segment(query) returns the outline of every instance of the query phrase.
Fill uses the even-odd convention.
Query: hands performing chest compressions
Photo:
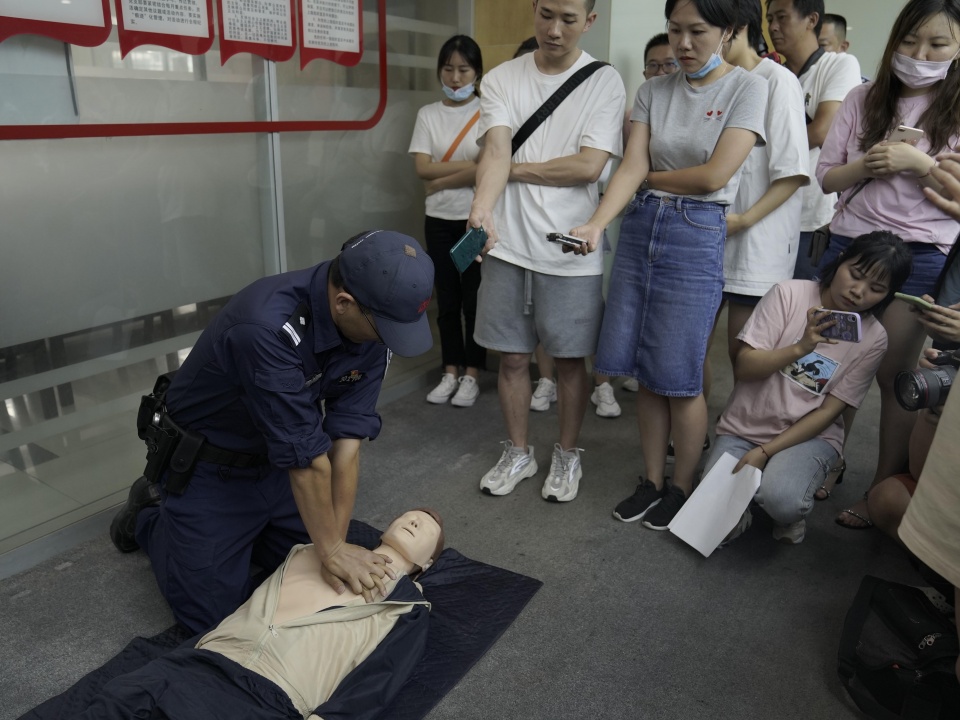
[[[416,356],[431,348],[432,338],[425,313],[432,294],[434,264],[413,238],[379,229],[350,239],[336,258],[313,267],[260,279],[237,293],[207,327],[165,391],[144,400],[137,429],[148,444],[148,466],[111,526],[111,538],[122,552],[143,548],[149,555],[160,587],[179,623],[196,632],[208,628],[237,608],[251,594],[250,563],[271,571],[283,561],[293,544],[311,542],[323,580],[338,594],[348,589],[368,601],[385,594],[387,583],[395,578],[390,557],[345,542],[356,493],[361,441],[377,437],[382,423],[375,408],[391,351],[402,356]]]

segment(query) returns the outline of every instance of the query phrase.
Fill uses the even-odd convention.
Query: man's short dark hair
[[[669,40],[666,33],[659,33],[651,38],[645,46],[644,55],[644,63],[646,63],[650,50],[656,47],[667,45],[669,45]]]
[[[337,256],[330,263],[328,274],[328,283],[339,290],[344,289],[344,284],[339,265],[340,258]]]
[[[763,54],[767,50],[762,28],[763,11],[760,0],[741,0],[740,5],[740,27],[747,26],[748,41],[749,45],[759,54]]]
[[[586,14],[588,15],[593,12],[595,5],[596,0],[584,0],[584,5],[586,10]]]
[[[802,17],[806,17],[814,13],[818,13],[818,20],[814,30],[814,35],[819,36],[825,16],[825,7],[824,0],[792,0],[792,5],[795,12]]]
[[[847,28],[847,22],[845,17],[841,15],[828,13],[823,15],[822,22],[832,24],[836,33],[841,41],[846,40]]]

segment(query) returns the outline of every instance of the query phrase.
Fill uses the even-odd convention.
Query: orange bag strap
[[[448,162],[470,129],[476,124],[480,117],[480,111],[478,109],[463,128],[453,142],[442,158],[440,162]]]

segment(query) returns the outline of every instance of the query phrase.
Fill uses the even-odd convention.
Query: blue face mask
[[[712,71],[721,65],[723,61],[720,55],[718,54],[723,44],[724,40],[722,40],[716,51],[712,54],[710,58],[701,69],[693,73],[686,73],[687,78],[692,79],[702,79]]]
[[[474,91],[474,84],[472,83],[455,90],[441,83],[443,92],[448,99],[455,102],[461,102],[470,98]]]

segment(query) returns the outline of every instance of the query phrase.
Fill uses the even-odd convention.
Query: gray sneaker
[[[501,441],[505,448],[498,463],[481,478],[480,489],[484,494],[499,496],[506,495],[513,491],[517,484],[524,479],[531,477],[537,473],[538,467],[533,454],[533,446],[529,446],[525,452],[523,448],[513,446],[510,440]]]
[[[548,410],[551,403],[557,402],[557,397],[556,382],[549,378],[540,378],[532,395],[530,403],[530,409],[535,411],[542,412]]]
[[[785,544],[795,545],[801,543],[805,536],[805,519],[798,520],[800,521],[785,525],[775,524],[772,533],[773,539]]]
[[[614,418],[621,416],[621,408],[615,397],[613,388],[608,381],[594,387],[593,392],[590,397],[590,401],[596,406],[596,415],[601,417]]]
[[[544,499],[551,502],[568,502],[573,500],[577,495],[582,472],[579,454],[580,448],[575,448],[569,451],[564,451],[558,443],[554,447],[550,470],[542,488],[541,494]]]
[[[458,386],[457,378],[451,373],[444,373],[439,384],[427,395],[427,402],[434,404],[445,404],[457,390]]]

